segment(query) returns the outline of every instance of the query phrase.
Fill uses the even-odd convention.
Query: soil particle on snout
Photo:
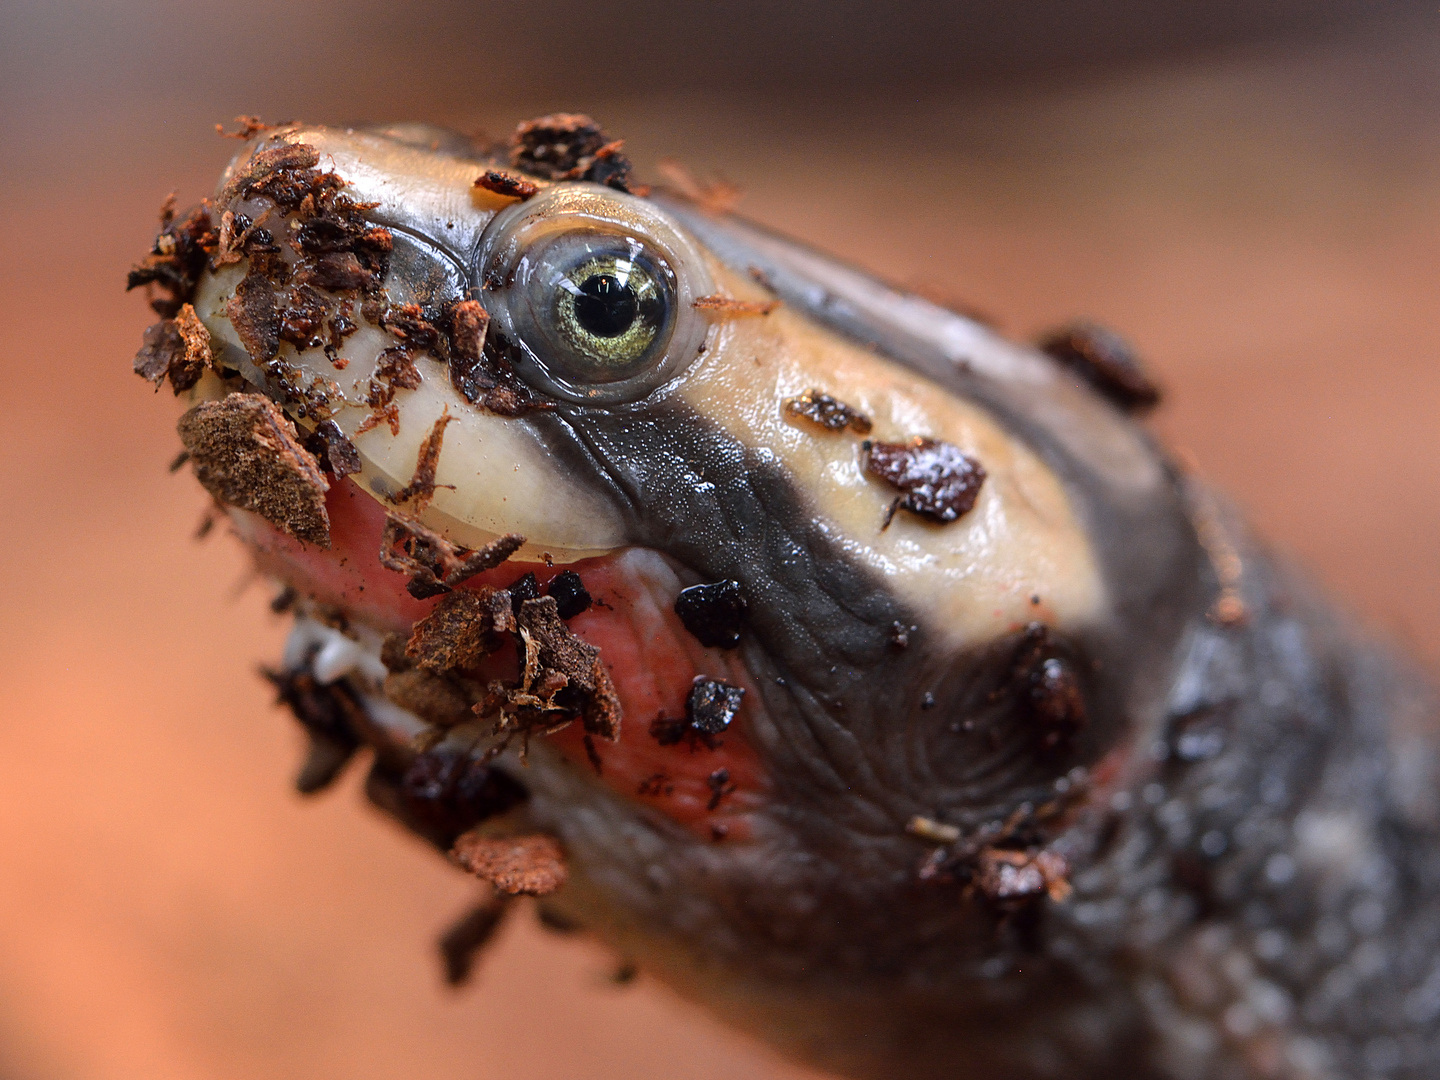
[[[743,702],[745,690],[718,680],[699,675],[693,682],[686,704],[686,715],[682,718],[658,717],[650,723],[649,732],[662,746],[672,746],[686,743],[692,752],[703,746],[711,750],[718,749],[721,744],[719,738],[732,724]]]
[[[338,478],[358,473],[362,466],[359,454],[354,445],[334,420],[326,420],[318,424],[305,441],[305,446],[315,456],[323,471]]]
[[[410,503],[410,511],[418,513],[431,503],[436,487],[435,478],[438,467],[446,427],[457,419],[449,413],[447,408],[433,425],[431,430],[423,440],[418,451],[416,465],[410,483],[392,496],[391,501],[397,504]]]
[[[710,679],[702,676],[696,678],[687,699],[687,720],[696,731],[708,736],[716,736],[727,730],[739,711],[745,694],[744,688],[733,686],[720,680]]]
[[[193,300],[196,286],[211,253],[215,251],[220,241],[207,206],[196,207],[178,222],[174,218],[173,195],[161,213],[162,228],[149,254],[131,269],[127,278],[127,290],[154,284],[158,289],[158,295],[152,293],[150,302],[153,309],[165,318],[174,317],[182,305]]]
[[[578,573],[566,570],[558,574],[547,583],[545,593],[556,600],[558,614],[562,620],[568,620],[588,610],[592,603],[592,598]]]
[[[234,393],[219,401],[204,402],[184,414],[176,425],[200,484],[223,504],[255,512],[294,538],[326,548],[330,547],[329,520],[324,498],[329,486],[314,455],[304,448],[292,423],[271,400],[263,395]]]
[[[727,319],[770,315],[779,305],[779,300],[763,301],[749,301],[717,294],[697,297],[691,304],[695,309],[713,318]]]
[[[1011,663],[1011,685],[1027,721],[1034,730],[1040,749],[1047,751],[1068,749],[1088,722],[1085,698],[1076,664],[1058,645],[1048,627],[1038,622],[1029,625],[1023,633]]]
[[[488,170],[474,181],[474,186],[501,196],[525,201],[538,193],[539,187],[534,183],[516,175],[494,170]]]
[[[713,771],[707,778],[707,786],[711,793],[707,806],[707,810],[712,812],[718,809],[722,800],[728,795],[732,794],[737,790],[736,785],[731,782],[731,775],[728,768],[723,767]]]
[[[992,903],[1006,907],[1033,901],[1045,895],[1058,903],[1070,896],[1069,865],[1064,857],[1053,851],[1018,851],[1006,849],[986,848],[979,853],[974,885]]]

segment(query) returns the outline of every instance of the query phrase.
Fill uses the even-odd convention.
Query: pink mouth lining
[[[656,810],[706,840],[749,838],[752,814],[764,801],[769,785],[762,763],[742,732],[748,712],[761,707],[754,685],[735,651],[703,647],[688,633],[673,610],[674,599],[684,584],[665,560],[651,550],[627,549],[565,566],[510,561],[466,581],[460,588],[508,587],[530,572],[542,586],[564,569],[577,572],[595,602],[568,622],[572,632],[596,647],[613,680],[624,714],[619,741],[597,743],[601,780],[619,794]],[[385,509],[348,478],[333,484],[326,498],[333,545],[328,551],[293,540],[256,515],[234,510],[230,515],[262,570],[316,604],[342,610],[348,618],[379,631],[406,633],[435,606],[436,599],[417,600],[405,591],[406,577],[383,568],[378,561]],[[683,718],[693,681],[700,676],[743,687],[747,695],[734,725],[719,738],[714,749],[691,740],[664,747],[649,731],[652,720]],[[592,767],[578,722],[547,739],[568,759],[589,771]],[[493,656],[497,677],[514,679],[518,667],[514,651],[508,647]]]

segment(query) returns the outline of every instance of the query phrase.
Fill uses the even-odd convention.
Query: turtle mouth
[[[317,791],[337,775],[353,751],[367,746],[374,754],[370,796],[417,831],[443,846],[470,825],[520,804],[490,790],[524,787],[527,764],[576,770],[617,795],[629,811],[668,819],[702,842],[747,838],[770,785],[745,729],[762,704],[737,650],[702,645],[675,611],[676,597],[689,583],[681,569],[651,549],[631,548],[565,565],[512,559],[472,577],[440,597],[415,598],[404,577],[376,558],[385,538],[387,510],[349,478],[334,483],[326,496],[332,546],[326,549],[294,539],[254,512],[230,511],[231,519],[262,571],[283,585],[282,601],[296,616],[280,668],[269,676],[310,735],[312,747],[299,779],[302,790]],[[704,729],[697,727],[694,698],[704,688],[733,705],[716,726],[712,706]],[[481,766],[509,781],[470,779],[471,794],[460,795],[461,778]],[[598,670],[588,682],[572,661],[592,657]]]

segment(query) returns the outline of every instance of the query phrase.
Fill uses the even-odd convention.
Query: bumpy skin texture
[[[1164,458],[1135,423],[1073,374],[974,325],[737,220],[659,196],[626,212],[657,217],[683,272],[748,301],[779,297],[781,311],[704,330],[706,346],[643,396],[606,404],[533,388],[538,411],[465,400],[428,356],[393,396],[404,426],[361,428],[338,381],[325,404],[358,447],[363,471],[328,492],[332,551],[304,547],[250,513],[231,514],[265,569],[297,591],[302,614],[345,629],[297,641],[288,673],[344,689],[318,734],[335,762],[357,741],[373,746],[372,798],[443,849],[479,818],[497,834],[549,833],[565,850],[570,881],[545,903],[694,998],[799,1057],[852,1077],[1213,1080],[1434,1077],[1439,1071],[1440,805],[1431,776],[1433,702],[1421,677],[1347,626]],[[452,417],[433,502],[404,508],[459,544],[512,528],[532,541],[516,560],[459,586],[509,588],[530,568],[544,581],[572,562],[600,602],[570,627],[599,651],[627,711],[619,744],[599,747],[604,775],[592,773],[576,727],[529,743],[526,770],[511,747],[491,765],[506,775],[486,811],[457,822],[426,802],[411,776],[424,723],[383,700],[379,636],[407,630],[431,609],[374,559],[385,508],[417,459],[413,448],[443,406]],[[406,240],[373,283],[443,324],[447,272],[487,305],[505,282],[484,280],[476,262],[508,199],[469,182],[497,164],[457,137],[416,126],[360,135],[292,126],[247,149],[229,175],[246,176],[261,151],[316,144],[375,224]],[[988,471],[977,509],[954,525],[880,524],[890,494],[862,476],[858,445],[784,426],[784,394],[842,386],[890,441],[949,431]],[[206,273],[193,300],[216,342],[215,361],[191,400],[265,390],[312,428],[314,404],[246,354],[225,313],[244,265]],[[746,701],[722,748],[663,746],[645,732],[653,714],[677,716],[695,674],[742,685]],[[748,603],[738,650],[707,649],[688,636],[672,609],[682,587],[736,581]],[[476,760],[494,740],[485,715],[440,734],[437,752]],[[394,344],[394,316],[359,316],[353,355]],[[284,347],[281,362],[319,364],[320,350]],[[348,650],[376,653],[369,669],[338,663]],[[637,794],[635,783],[658,766],[666,779]],[[946,544],[978,536],[969,556]]]

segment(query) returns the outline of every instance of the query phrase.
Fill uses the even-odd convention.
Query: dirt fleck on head
[[[473,830],[459,837],[450,853],[452,860],[458,865],[493,885],[497,891],[511,895],[547,895],[562,886],[568,877],[562,852],[557,841],[550,836],[536,835],[505,838],[490,837]]]
[[[134,361],[135,372],[158,386],[167,376],[176,395],[194,386],[205,369],[213,365],[213,354],[210,335],[189,303],[181,305],[174,319],[167,319],[148,328],[144,336],[143,344]]]
[[[718,809],[721,802],[726,796],[732,794],[737,790],[736,785],[732,783],[729,769],[722,767],[713,771],[707,778],[707,786],[710,790],[711,794],[707,804],[707,810],[712,812]]]
[[[438,676],[417,668],[388,673],[383,684],[383,693],[388,700],[412,713],[434,728],[450,728],[473,718],[470,698],[464,687],[444,676]]]
[[[687,699],[685,717],[679,719],[658,717],[650,723],[649,734],[663,746],[672,746],[686,743],[692,752],[703,746],[711,750],[718,749],[722,744],[718,737],[728,729],[742,705],[745,690],[720,681],[701,676],[695,679]]]
[[[152,295],[151,306],[158,313],[167,318],[175,316],[182,305],[193,300],[196,286],[211,253],[215,251],[220,241],[207,206],[194,208],[180,222],[173,219],[173,195],[162,212],[162,229],[148,255],[131,269],[127,278],[127,291],[143,285],[156,285],[161,295]]]
[[[235,131],[226,131],[223,125],[216,123],[215,128],[216,132],[224,138],[243,140],[248,140],[265,131],[273,129],[274,125],[264,123],[259,116],[249,115],[241,115],[234,118],[237,127]]]
[[[1114,331],[1091,322],[1078,322],[1045,336],[1039,343],[1039,349],[1076,372],[1105,396],[1127,411],[1144,411],[1157,405],[1161,398],[1160,390],[1146,373],[1130,345]]]
[[[477,302],[467,301],[456,306],[452,316],[452,349],[449,362],[452,383],[468,402],[501,416],[516,417],[535,411],[552,409],[555,404],[539,397],[517,374],[515,362],[519,355],[519,348],[502,334],[486,331],[489,318]]]
[[[687,700],[687,719],[696,730],[706,735],[715,736],[727,730],[740,709],[746,690],[718,680],[697,676]]]
[[[699,311],[714,318],[725,319],[768,315],[781,305],[778,300],[764,301],[749,301],[717,294],[712,294],[698,297],[692,302],[692,306]]]
[[[804,394],[784,401],[784,410],[787,416],[801,418],[829,431],[836,432],[848,429],[859,435],[867,435],[872,429],[872,423],[868,417],[852,407],[817,389],[811,389]]]
[[[538,193],[539,187],[531,181],[515,175],[494,170],[488,170],[474,181],[474,186],[505,197],[521,200],[526,200]]]
[[[1012,660],[1011,683],[1020,705],[1035,728],[1040,747],[1044,750],[1066,750],[1088,723],[1086,704],[1075,662],[1063,653],[1054,641],[1048,627],[1041,623],[1032,623],[1026,628]]]
[[[585,733],[612,741],[618,739],[622,707],[607,669],[599,658],[599,650],[574,634],[560,618],[557,601],[552,595],[524,600],[516,609],[517,647],[521,657],[521,675],[514,685],[494,680],[487,686],[486,699],[475,707],[476,715],[496,717],[496,730],[503,733],[551,734],[580,719]]]
[[[317,425],[305,441],[305,446],[316,458],[322,470],[339,478],[360,472],[362,463],[357,449],[334,420],[325,420]]]
[[[383,532],[379,560],[385,568],[412,576],[406,591],[419,600],[445,593],[469,578],[503,563],[524,544],[525,538],[518,534],[506,534],[473,551],[454,544],[416,520],[405,515],[389,512]]]
[[[314,456],[302,446],[293,424],[270,399],[262,395],[236,393],[218,401],[203,402],[183,415],[177,428],[201,485],[223,504],[256,512],[292,537],[329,548],[329,520],[324,499],[329,486]]]
[[[246,350],[257,364],[262,364],[274,358],[278,352],[280,341],[280,315],[276,289],[264,274],[254,272],[254,265],[251,271],[238,285],[226,308],[227,315]]]
[[[549,180],[586,180],[629,192],[631,165],[621,152],[622,141],[610,141],[597,123],[588,115],[559,113],[524,122],[518,126],[511,142],[510,163],[517,169]]]
[[[732,580],[692,586],[681,591],[674,605],[674,610],[689,633],[706,647],[733,648],[738,645],[748,605],[740,583]]]
[[[418,513],[430,503],[436,489],[435,478],[443,443],[445,428],[457,418],[449,413],[447,406],[422,442],[417,454],[416,466],[410,483],[400,490],[391,499],[396,504],[410,503],[410,511]]]
[[[545,593],[556,600],[558,614],[562,620],[569,620],[589,609],[592,603],[592,598],[579,574],[569,569],[558,574],[547,583]]]
[[[236,198],[262,193],[288,208],[298,206],[308,187],[302,175],[319,164],[320,154],[315,147],[302,143],[291,143],[276,146],[256,153],[227,181],[219,196],[220,203],[227,204]]]
[[[986,847],[979,854],[974,882],[980,893],[993,903],[1006,907],[1033,901],[1045,895],[1057,902],[1065,900],[1072,893],[1068,879],[1069,865],[1064,857],[1053,851],[1019,851]]]
[[[302,267],[296,274],[295,279],[298,284],[310,285],[336,292],[368,290],[377,284],[375,274],[362,265],[354,251],[324,252],[311,263]]]
[[[917,437],[907,443],[866,442],[864,446],[866,471],[903,493],[893,502],[884,522],[886,526],[898,508],[939,523],[953,522],[973,508],[987,474],[980,463],[967,456],[952,444],[923,437]]]

